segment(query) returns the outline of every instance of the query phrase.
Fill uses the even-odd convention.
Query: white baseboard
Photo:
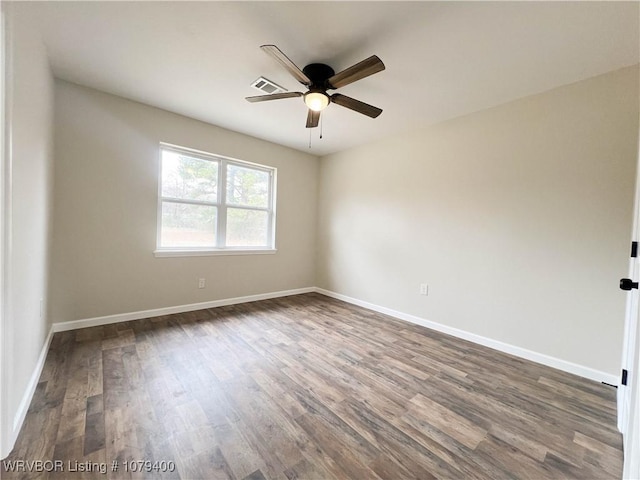
[[[618,385],[619,380],[616,376],[581,365],[492,339],[415,316],[360,300],[320,288],[316,288],[315,292],[390,316],[395,318],[419,325],[459,338],[528,360],[589,379],[613,385]]]
[[[244,303],[281,297],[314,292],[317,291],[315,287],[304,288],[238,297],[169,307],[126,313],[62,322],[54,323],[52,327],[54,332],[59,332],[135,320],[173,314]]]
[[[617,376],[613,375],[571,362],[516,346],[412,315],[381,306],[317,287],[307,287],[297,289],[210,301],[120,314],[64,322],[54,323],[52,327],[52,332],[59,332],[147,318],[158,316],[250,302],[306,293],[315,292],[415,324],[466,340],[503,352],[570,373],[593,380],[617,386],[619,380]]]
[[[54,333],[53,327],[51,328],[43,345],[36,364],[28,383],[26,387],[14,418],[7,445],[3,445],[3,450],[0,454],[0,458],[4,458],[10,453],[14,446],[27,413],[37,386],[40,378]]]

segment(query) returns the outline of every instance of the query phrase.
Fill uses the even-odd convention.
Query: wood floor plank
[[[622,470],[622,439],[616,428],[616,391],[612,388],[317,294],[306,294],[114,324],[55,334],[36,390],[16,446],[7,460],[55,460],[103,466],[107,471],[10,472],[0,463],[2,480],[28,479],[250,479],[471,479],[620,478]]]
[[[429,411],[428,420],[431,424],[462,444],[473,450],[486,436],[487,430],[475,424],[464,417],[425,396],[419,394],[410,400],[411,406],[407,413],[412,413],[418,415],[425,411]]]
[[[559,472],[548,465],[536,461],[519,450],[489,434],[479,445],[476,451],[479,455],[483,455],[488,462],[493,463],[496,467],[506,471],[513,471],[516,465],[519,478],[534,480],[539,480],[546,479],[550,480],[558,478]]]

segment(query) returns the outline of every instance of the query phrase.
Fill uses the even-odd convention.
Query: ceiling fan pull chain
[[[309,149],[311,149],[311,147],[312,129],[309,129]]]
[[[322,139],[323,137],[322,129],[323,127],[323,118],[321,115],[320,122],[320,137],[318,138]]]

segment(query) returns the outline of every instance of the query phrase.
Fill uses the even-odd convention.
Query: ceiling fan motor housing
[[[320,63],[313,63],[304,67],[302,71],[311,81],[311,85],[309,85],[309,90],[319,90],[323,91],[327,89],[334,88],[326,81],[330,78],[335,75],[334,70],[328,65]]]

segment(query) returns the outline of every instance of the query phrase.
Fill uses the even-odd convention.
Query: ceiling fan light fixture
[[[309,91],[304,96],[304,101],[308,108],[314,111],[319,112],[328,106],[329,102],[329,97],[325,93],[316,91]]]

